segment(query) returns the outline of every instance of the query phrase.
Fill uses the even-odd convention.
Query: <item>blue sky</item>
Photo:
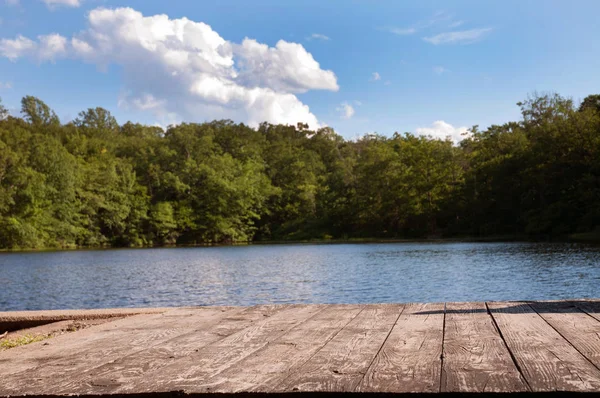
[[[0,96],[6,106],[18,112],[20,97],[33,94],[46,101],[65,122],[87,107],[101,106],[110,110],[120,122],[129,120],[162,125],[182,121],[201,121],[225,117],[252,124],[265,120],[285,123],[300,119],[316,126],[328,125],[349,139],[373,131],[386,135],[407,131],[444,136],[477,124],[482,127],[519,118],[517,102],[534,92],[556,92],[579,100],[590,94],[600,92],[600,26],[597,22],[600,6],[597,0],[555,1],[306,1],[192,1],[0,0]],[[166,14],[168,18],[153,18],[158,14]],[[180,29],[179,36],[167,33]]]

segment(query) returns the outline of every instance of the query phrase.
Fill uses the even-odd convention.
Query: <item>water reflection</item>
[[[150,306],[223,305],[247,305],[261,303],[348,303],[510,300],[586,298],[600,296],[600,248],[596,246],[571,244],[501,243],[400,244],[282,245],[235,247],[91,251],[0,254],[0,310]]]

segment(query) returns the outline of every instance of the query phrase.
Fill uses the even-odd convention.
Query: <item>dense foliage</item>
[[[312,132],[305,125],[291,126],[263,124],[257,129],[227,121],[172,126],[166,129],[129,123],[120,126],[107,110],[99,108],[84,110],[75,121],[62,125],[54,112],[38,98],[26,97],[22,100],[22,118],[10,117],[0,102],[0,248],[173,245],[261,240],[285,240],[374,237],[387,238],[511,235],[551,237],[595,230],[600,224],[600,96],[589,96],[579,106],[557,95],[538,96],[521,103],[522,120],[493,126],[482,132],[475,127],[458,146],[450,141],[397,133],[390,137],[372,134],[355,141],[345,140],[328,127]]]

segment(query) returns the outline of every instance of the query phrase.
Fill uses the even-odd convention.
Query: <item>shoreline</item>
[[[0,332],[9,331],[35,327],[61,321],[74,321],[111,319],[143,314],[160,314],[173,309],[170,307],[120,307],[118,308],[77,309],[26,310],[6,311],[0,311]]]
[[[98,246],[64,247],[30,248],[0,249],[0,254],[7,253],[31,253],[77,251],[125,250],[136,249],[156,249],[160,248],[167,249],[213,247],[224,247],[262,245],[319,245],[356,244],[419,243],[505,243],[569,243],[592,244],[600,244],[600,234],[593,232],[591,233],[582,233],[553,238],[532,237],[521,235],[502,235],[483,237],[475,237],[471,236],[463,237],[433,238],[359,238],[335,239],[282,240],[244,241],[222,243],[206,243],[173,245],[137,246],[124,247],[120,246]]]

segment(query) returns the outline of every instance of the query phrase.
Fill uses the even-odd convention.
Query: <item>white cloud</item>
[[[382,29],[386,31],[397,35],[411,35],[417,32],[417,29],[413,27],[409,28],[408,28],[387,27]]]
[[[130,93],[127,93],[120,96],[119,101],[119,106],[123,108],[128,109],[132,108],[138,110],[145,111],[149,110],[158,109],[165,105],[165,101],[158,100],[151,94],[142,94],[141,96],[130,98]]]
[[[371,79],[369,80],[373,81],[377,81],[381,80],[381,77],[379,73],[377,72],[373,72],[372,75]]]
[[[81,4],[80,0],[41,0],[51,9],[58,6],[75,7],[79,7]]]
[[[5,4],[6,4],[10,6],[15,6],[20,4],[20,0],[5,0]]]
[[[39,60],[44,61],[53,61],[59,57],[65,56],[67,51],[67,39],[63,37],[58,34],[49,34],[51,35],[40,36],[38,37],[39,41],[37,52],[37,56]]]
[[[434,73],[438,75],[442,75],[443,73],[448,72],[448,69],[447,69],[442,66],[437,66],[433,68]]]
[[[12,82],[9,81],[3,82],[0,81],[0,89],[11,89],[12,87]]]
[[[455,143],[459,142],[465,138],[468,131],[468,127],[455,127],[448,123],[441,120],[439,120],[432,123],[431,127],[424,127],[415,129],[418,135],[432,136],[433,138],[444,139],[448,137]]]
[[[346,119],[350,119],[355,113],[355,111],[353,107],[348,103],[347,102],[343,102],[340,106],[335,109],[339,112],[340,112],[342,118]]]
[[[89,44],[86,42],[75,37],[71,39],[71,43],[70,43],[75,54],[77,54],[81,57],[87,58],[91,58],[94,52],[94,48]]]
[[[464,24],[464,21],[458,20],[460,21],[457,21],[453,22],[448,25],[449,28],[455,28]]]
[[[476,42],[482,39],[487,34],[493,29],[491,28],[481,28],[479,29],[475,29],[460,31],[455,31],[442,33],[434,36],[428,37],[424,37],[423,40],[435,45],[444,44],[471,44]]]
[[[68,39],[58,35],[39,36],[37,43],[20,35],[16,40],[3,39],[0,43],[0,54],[14,61],[21,57],[52,61],[60,56],[80,59],[104,69],[111,64],[120,65],[122,71],[125,95],[119,97],[119,106],[151,112],[160,118],[172,120],[206,120],[229,118],[255,126],[264,121],[285,124],[307,123],[312,128],[320,127],[316,117],[294,94],[313,90],[338,91],[337,79],[333,71],[321,69],[320,65],[302,45],[281,40],[273,48],[248,38],[238,44],[225,40],[207,24],[183,18],[171,19],[166,15],[144,16],[139,12],[130,8],[107,9],[99,8],[88,13],[88,29]]]
[[[386,80],[384,83],[384,85],[388,86],[391,85],[391,81],[390,80]]]
[[[53,61],[57,58],[65,56],[67,52],[67,39],[55,33],[47,35],[40,35],[37,42],[20,35],[13,39],[0,39],[0,55],[5,57],[14,62],[19,58],[24,57],[32,57],[40,61]]]
[[[14,61],[19,58],[23,56],[27,55],[37,47],[36,43],[29,39],[19,34],[15,39],[0,39],[0,54],[5,57],[12,61]]]
[[[424,21],[419,24],[422,28],[424,28],[436,25],[449,21],[453,19],[454,15],[445,11],[442,10],[438,10],[428,20]]]
[[[315,33],[312,34],[305,39],[309,41],[313,39],[327,41],[331,39],[327,36],[323,34]]]
[[[311,54],[306,51],[302,45],[281,40],[273,48],[259,43],[255,40],[245,38],[241,45],[233,45],[233,50],[238,59],[239,74],[237,80],[243,81],[245,86],[255,87],[260,86],[266,86],[278,91],[297,93],[302,93],[312,89],[321,89],[335,91],[339,89],[335,74],[331,71],[322,70]]]
[[[411,26],[407,28],[389,27],[384,27],[379,29],[398,35],[411,35],[416,33],[419,31],[424,30],[433,26],[444,24],[449,24],[448,27],[456,27],[462,24],[462,21],[451,22],[454,17],[454,15],[441,10],[434,13],[430,18],[423,20],[418,21]]]

